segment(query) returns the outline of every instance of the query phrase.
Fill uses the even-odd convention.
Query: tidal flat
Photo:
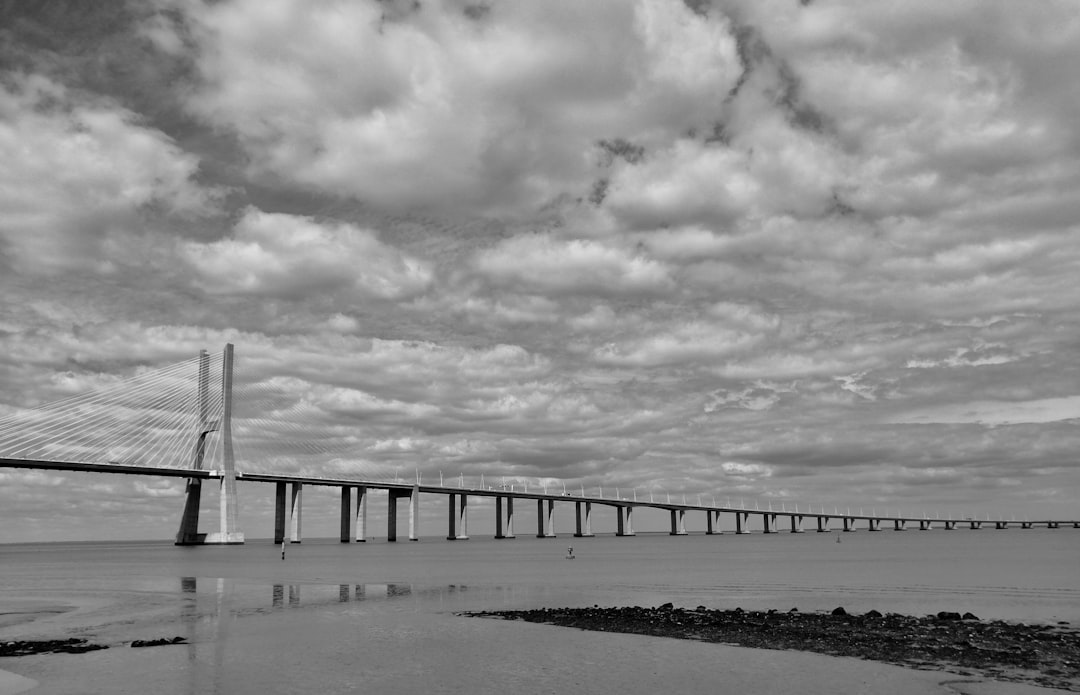
[[[944,611],[923,617],[871,611],[857,616],[840,607],[829,613],[804,613],[794,609],[778,611],[711,610],[701,605],[693,609],[679,608],[669,603],[656,607],[570,608],[463,612],[466,616],[525,621],[592,631],[625,633],[701,641],[764,649],[805,651],[832,656],[852,657],[921,669],[943,671],[1080,692],[1080,631],[1063,622],[1057,625],[1016,623],[999,620],[981,621],[974,614]]]

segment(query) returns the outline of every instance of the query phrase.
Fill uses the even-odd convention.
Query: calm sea
[[[586,691],[655,692],[655,678],[663,678],[669,689],[710,687],[718,646],[607,635],[453,616],[454,611],[505,608],[676,604],[719,608],[882,611],[922,614],[943,610],[970,611],[983,618],[1080,624],[1080,530],[1057,529],[753,535],[616,537],[498,540],[477,536],[469,540],[351,544],[314,540],[281,548],[263,540],[242,546],[179,548],[167,543],[84,543],[0,546],[0,639],[79,636],[114,645],[110,650],[79,655],[25,657],[0,662],[1,668],[38,680],[37,693],[113,693],[416,692],[547,692]],[[754,650],[735,650],[745,656],[727,668],[725,680],[764,677],[750,665],[759,657]],[[131,639],[185,636],[190,645],[139,650],[121,646]],[[766,664],[822,658],[772,652]],[[571,544],[576,560],[565,559]]]

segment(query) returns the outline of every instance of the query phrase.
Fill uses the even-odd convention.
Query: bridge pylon
[[[216,431],[222,438],[222,469],[220,473],[220,514],[219,531],[210,533],[198,533],[198,520],[201,502],[202,479],[189,478],[186,487],[185,504],[175,545],[228,544],[244,544],[244,534],[239,529],[237,515],[237,499],[235,465],[231,428],[234,345],[227,344],[224,351],[222,373],[222,416],[217,419],[211,418],[209,386],[209,356],[205,350],[200,350],[198,381],[198,432],[193,455],[193,470],[202,470],[206,452],[206,438]]]

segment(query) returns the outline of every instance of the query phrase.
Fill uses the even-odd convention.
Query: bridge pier
[[[685,510],[681,509],[677,510],[673,509],[670,512],[671,529],[669,535],[678,536],[687,535],[687,532],[685,528]]]
[[[868,526],[868,530],[872,532],[880,531],[880,519],[872,518],[867,519]]]
[[[495,498],[495,532],[494,539],[501,539],[505,538],[503,530],[503,496],[497,495]]]
[[[463,493],[451,493],[449,496],[449,515],[447,540],[466,540],[469,538],[467,530],[467,495]],[[458,505],[457,514],[455,514],[455,497],[458,498]]]
[[[845,516],[842,520],[843,524],[843,532],[855,532],[855,526],[854,519]]]
[[[287,484],[284,482],[277,482],[275,485],[275,514],[274,537],[274,544],[277,545],[283,543],[285,538],[286,514]]]
[[[410,495],[409,524],[409,540],[414,542],[419,540],[420,514],[420,505],[419,484],[415,483]]]
[[[790,515],[790,521],[791,533],[803,533],[802,524],[804,518],[800,515]]]
[[[775,515],[768,513],[762,513],[763,533],[766,534],[770,534],[775,532]]]
[[[897,519],[893,521],[894,527],[894,531],[902,531],[906,530],[906,520]]]
[[[817,532],[830,532],[829,525],[830,517],[824,516],[817,516],[816,519]]]
[[[340,490],[340,528],[339,539],[341,543],[349,543],[351,539],[351,523],[352,519],[351,496],[351,488],[348,486],[342,486]]]
[[[625,532],[627,536],[636,536],[635,532],[633,528],[633,506],[629,505],[625,507],[625,517],[626,521],[625,528]]]
[[[1008,522],[1002,521],[997,521],[999,522],[995,522],[995,529],[999,530],[1003,530],[1008,528]]]
[[[749,532],[746,528],[749,518],[749,512],[735,512],[736,531],[736,535],[741,535],[749,533]]]
[[[546,525],[547,529],[546,537],[552,538],[556,537],[555,526],[555,516],[554,512],[555,508],[555,501],[550,498],[547,502],[547,521]]]
[[[506,519],[506,527],[505,538],[515,538],[514,527],[514,497],[509,495],[506,499],[507,514]]]
[[[969,523],[969,528],[972,530],[977,530],[981,529],[982,523],[981,521],[971,520]]]
[[[718,527],[719,525],[720,511],[706,510],[706,535],[722,535],[722,531]]]
[[[944,523],[944,530],[954,530],[957,522],[950,520],[945,520]]]
[[[290,526],[290,543],[301,543],[302,521],[302,483],[291,483]]]
[[[621,537],[625,535],[624,521],[623,516],[622,507],[616,505],[614,508],[616,512],[616,536]]]
[[[355,517],[354,542],[366,542],[367,510],[367,489],[363,486],[356,486],[356,498]]]

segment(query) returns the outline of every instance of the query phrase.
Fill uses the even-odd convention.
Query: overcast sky
[[[916,513],[1080,517],[1080,368],[1080,17],[1075,2],[745,0],[538,2],[231,0],[209,4],[163,0],[125,3],[3,2],[0,22],[0,416],[235,344],[239,381],[272,387],[308,425],[280,430],[281,439],[351,436],[352,451],[318,460],[263,456],[240,466],[335,475],[460,474],[596,489],[712,496],[755,503],[872,507]],[[0,540],[171,536],[182,506],[180,483],[102,475],[61,475],[0,469]],[[262,503],[242,508],[254,536],[269,534]],[[257,444],[273,451],[273,433]]]

